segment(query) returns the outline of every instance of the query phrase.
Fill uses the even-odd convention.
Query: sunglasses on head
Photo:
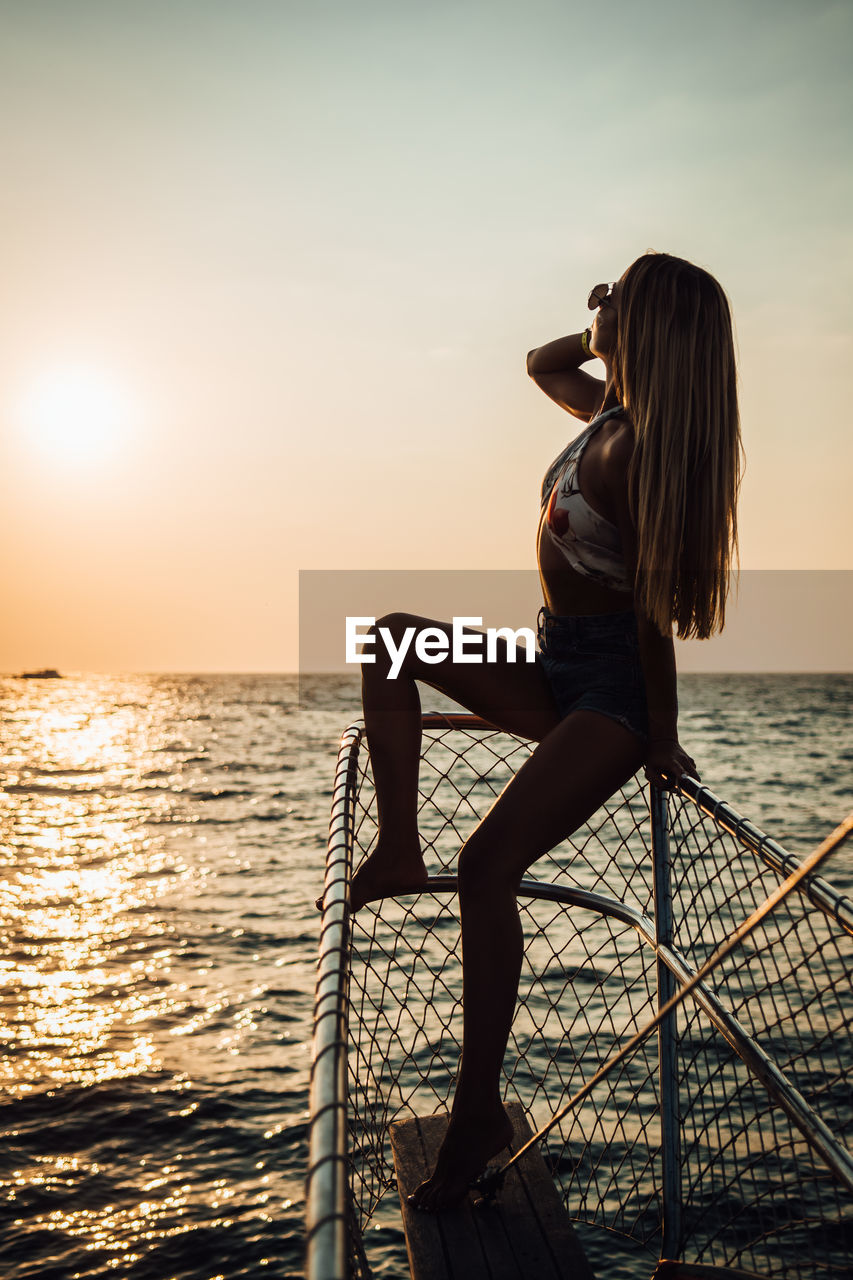
[[[588,298],[588,309],[593,310],[607,305],[612,306],[612,295],[616,282],[609,282],[595,285],[591,291]]]

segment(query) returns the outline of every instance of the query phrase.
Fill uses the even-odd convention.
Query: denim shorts
[[[645,687],[640,661],[636,616],[633,611],[577,616],[554,615],[544,607],[538,617],[538,658],[561,718],[576,710],[592,710],[614,719],[634,733],[648,738],[648,716]]]

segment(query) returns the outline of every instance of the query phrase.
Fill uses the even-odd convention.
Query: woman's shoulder
[[[601,474],[603,485],[615,514],[615,522],[621,529],[630,519],[629,487],[631,463],[635,448],[635,438],[633,425],[628,414],[613,417],[607,426],[611,427],[602,443],[601,456]]]
[[[627,412],[623,409],[618,415],[614,415],[605,426],[602,442],[602,459],[609,466],[627,471],[635,450],[635,436],[633,424]]]

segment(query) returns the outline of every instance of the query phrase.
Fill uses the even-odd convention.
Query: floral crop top
[[[630,591],[631,587],[617,527],[591,507],[581,494],[577,474],[583,451],[597,429],[607,419],[622,413],[622,406],[617,406],[598,415],[561,453],[548,470],[542,484],[540,526],[543,520],[551,539],[574,570],[606,587],[622,591]]]

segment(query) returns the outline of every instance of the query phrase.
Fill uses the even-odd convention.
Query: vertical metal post
[[[661,1129],[663,1218],[662,1225],[661,1259],[676,1260],[681,1233],[681,1195],[680,1116],[676,1051],[677,1043],[677,1010],[673,1010],[660,1024],[658,1034]],[[668,828],[667,792],[650,785],[650,806],[656,943],[670,946],[674,943]],[[658,1010],[671,998],[677,987],[675,977],[659,957],[657,963],[657,992]]]

